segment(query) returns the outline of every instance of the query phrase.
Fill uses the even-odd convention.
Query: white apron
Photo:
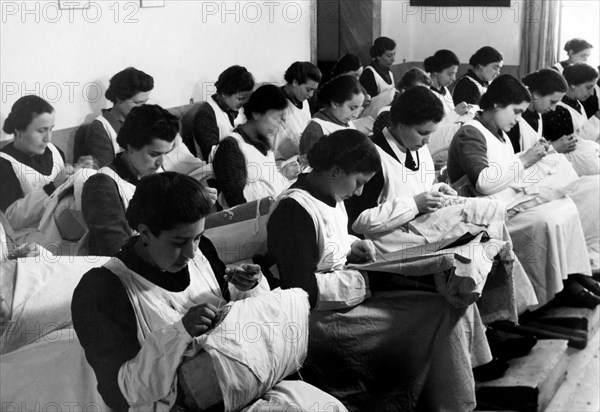
[[[481,97],[482,95],[486,93],[488,87],[484,86],[475,79],[468,75],[464,76],[473,83],[477,88]]]
[[[234,121],[234,125],[232,125],[226,112],[222,110],[218,104],[212,96],[206,101],[211,107],[215,114],[216,121],[219,131],[219,141],[222,141],[224,138],[229,136],[236,126],[240,124],[245,123],[245,116],[242,110],[239,111],[238,115]],[[212,163],[217,146],[215,145],[210,152],[208,162]],[[199,146],[195,143],[197,153],[201,153]]]
[[[305,101],[301,110],[297,107],[289,100],[285,113],[285,124],[275,136],[273,146],[276,160],[286,160],[294,156],[299,154],[299,146],[301,135],[311,119],[311,116],[309,104]]]
[[[340,125],[329,121],[316,118],[314,118],[311,120],[321,126],[324,135],[328,135],[336,131],[350,129],[356,129],[352,121],[349,121],[347,126]]]
[[[115,156],[123,150],[117,142],[117,133],[107,119],[101,114],[95,120],[101,123],[105,130],[113,146],[114,154]]]
[[[317,199],[304,190],[298,189],[291,189],[281,194],[277,204],[273,206],[272,210],[276,210],[278,203],[282,200],[288,198],[293,199],[303,207],[311,217],[315,225],[316,238],[316,244],[320,251],[320,256],[316,276],[319,294],[315,310],[331,310],[358,305],[370,296],[367,278],[358,271],[345,269],[346,257],[350,252],[352,243],[359,239],[348,234],[347,227],[348,218],[343,202],[338,202],[335,209]]]
[[[564,108],[569,111],[573,124],[574,133],[578,138],[592,141],[598,143],[600,140],[600,121],[595,115],[588,119],[585,110],[579,101],[577,102],[579,106],[580,112],[561,101],[557,105]]]
[[[48,147],[51,151],[54,165],[49,175],[43,175],[34,169],[19,162],[11,156],[3,152],[0,152],[0,157],[10,162],[14,172],[21,185],[24,196],[11,204],[4,213],[14,231],[15,241],[18,243],[27,243],[35,241],[43,241],[43,237],[37,228],[45,209],[45,205],[48,200],[48,196],[43,189],[44,186],[53,181],[64,168],[65,166],[61,156],[55,145],[49,142]]]
[[[229,136],[234,138],[237,142],[240,150],[244,156],[246,164],[247,174],[247,180],[243,192],[246,201],[249,202],[271,196],[276,197],[289,187],[291,183],[280,173],[277,167],[273,151],[269,151],[265,157],[259,150],[252,145],[245,142],[242,136],[238,133],[232,132]],[[226,203],[224,197],[220,196],[220,203],[225,207]]]
[[[125,211],[126,211],[131,200],[136,190],[136,186],[121,178],[114,170],[107,166],[105,166],[97,171],[97,173],[102,173],[112,178],[116,182],[121,202]],[[84,256],[88,254],[89,231],[85,227],[86,232],[78,243],[77,250],[77,255]],[[81,194],[76,199],[79,203],[79,208],[81,208]],[[158,170],[162,172],[162,169]]]
[[[168,411],[175,404],[177,388],[177,379],[176,372],[182,357],[192,339],[181,323],[182,316],[193,306],[207,302],[219,307],[225,303],[213,272],[208,261],[201,253],[197,252],[196,257],[189,263],[190,285],[183,292],[171,292],[157,286],[129,269],[118,258],[112,258],[103,266],[119,277],[125,288],[136,315],[138,340],[142,349],[135,357],[121,366],[118,377],[119,387],[130,406],[130,410],[149,411]]]

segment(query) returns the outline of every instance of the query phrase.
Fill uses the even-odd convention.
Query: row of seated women
[[[544,141],[523,139],[520,153],[515,154],[511,141],[504,133],[516,126],[527,132],[521,114],[528,110],[541,113],[555,106],[554,99],[572,88],[557,73],[541,70],[524,79],[530,91],[510,75],[495,78],[480,101],[482,111],[458,127],[448,151],[448,178],[461,193],[500,199],[484,203],[465,200],[446,184],[435,184],[436,170],[427,144],[449,113],[438,92],[425,87],[407,88],[391,105],[388,124],[370,140],[352,129],[351,121],[359,114],[366,92],[351,75],[334,78],[320,89],[321,111],[296,138],[298,143],[298,168],[284,176],[278,172],[271,139],[286,131],[289,95],[275,85],[260,86],[244,104],[246,122],[231,130],[212,152],[220,204],[230,206],[270,195],[279,196],[268,223],[268,249],[278,268],[281,287],[305,289],[312,312],[310,338],[314,350],[308,352],[307,379],[353,406],[441,409],[453,404],[467,410],[475,406],[471,369],[492,360],[476,305],[457,302],[440,292],[440,276],[406,280],[401,276],[369,275],[345,266],[346,261],[373,260],[409,245],[426,243],[449,236],[453,227],[439,226],[465,214],[473,219],[464,223],[488,230],[497,239],[512,243],[516,255],[513,272],[522,308],[548,302],[564,287],[561,297],[570,304],[592,306],[598,303],[597,286],[590,277],[594,246],[597,254],[598,224],[591,209],[598,192],[597,175],[579,176],[563,155],[547,153],[553,149]],[[130,271],[115,262],[102,270],[112,271],[125,287],[122,303],[102,298],[94,308],[80,308],[74,299],[73,320],[89,361],[96,373],[100,391],[109,405],[119,407],[176,402],[177,383],[172,379],[180,363],[174,362],[188,346],[190,337],[208,330],[218,312],[206,305],[178,325],[186,310],[205,299],[182,302],[160,292],[171,288],[152,275],[156,268],[177,273],[192,260],[202,229],[200,222],[210,207],[193,217],[193,236],[169,233],[166,240],[161,233],[191,225],[189,221],[148,229],[169,211],[151,212],[141,221],[128,215],[136,195],[147,208],[161,203],[157,199],[185,199],[154,185],[142,192],[140,178],[156,174],[177,145],[178,119],[156,105],[141,105],[128,111],[116,137],[120,152],[99,172],[88,178],[81,191],[82,210],[89,230],[89,247],[101,255],[115,255]],[[49,141],[54,111],[38,98],[28,97],[15,104],[4,129],[15,131],[15,141],[3,150],[15,159],[19,150],[49,165],[61,155]],[[48,198],[69,172],[60,166],[53,177],[36,177],[20,187],[17,199],[27,200],[11,209],[10,224],[30,201],[42,212]],[[133,292],[147,281],[159,288],[142,298],[143,304],[125,312],[151,313],[148,326],[112,325],[114,308],[130,304]],[[92,331],[86,319],[108,317],[108,329],[134,335],[132,346],[95,351],[102,339]],[[167,340],[174,337],[181,344],[167,357],[168,368],[153,374],[146,361],[162,344],[152,333],[169,324]],[[248,267],[234,271],[238,278],[227,276],[241,291],[257,289],[258,268]],[[194,264],[205,278],[210,271],[220,279],[209,246],[201,248],[204,265]],[[317,85],[288,78],[288,83],[303,104]],[[161,385],[160,398],[149,396],[132,376],[149,376],[148,385]],[[8,163],[16,178],[30,175],[31,159]],[[100,276],[91,273],[77,290],[114,290],[92,282]],[[163,254],[184,238],[190,248],[163,260]],[[162,310],[151,307],[157,298],[177,312],[165,317]],[[217,193],[189,187],[185,193],[200,191],[210,206]],[[458,390],[452,393],[439,389],[452,376]],[[186,274],[174,294],[193,285]],[[549,93],[547,76],[561,80]],[[426,324],[431,326],[431,333],[412,333]],[[224,288],[223,280],[218,280],[214,295]],[[185,327],[189,320],[205,327]],[[366,239],[349,236],[347,228]],[[380,330],[388,332],[382,343]],[[160,195],[151,201],[148,192]]]

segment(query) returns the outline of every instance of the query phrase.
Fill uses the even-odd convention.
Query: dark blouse
[[[360,78],[360,82],[363,86],[368,94],[373,97],[379,94],[378,88],[374,73],[370,70],[364,70]],[[386,83],[392,85],[391,72],[389,69],[383,68],[375,59],[371,63],[371,67],[384,79]]]
[[[482,86],[487,87],[489,83],[480,79],[470,68],[467,73],[459,79],[456,83],[452,93],[454,103],[457,105],[463,101],[469,104],[479,105],[481,97],[479,89],[469,77],[474,80]]]
[[[208,160],[212,147],[218,145],[220,141],[219,137],[220,135],[215,113],[213,107],[207,102],[200,104],[194,116],[192,137],[200,149],[203,159]],[[238,115],[238,111],[232,110],[228,107],[219,103],[216,94],[211,97],[216,101],[218,105],[227,115],[232,127],[234,126],[234,122]],[[190,141],[185,141],[191,153],[198,156],[194,142]]]
[[[89,231],[88,246],[88,255],[103,256],[113,256],[130,237],[133,233],[126,219],[124,206],[120,196],[117,184],[109,175],[98,173],[89,178],[84,185],[82,193],[82,213]],[[129,169],[123,160],[119,153],[110,166],[122,179],[136,186],[139,180]]]
[[[232,137],[228,137],[220,142],[213,161],[213,170],[219,186],[229,207],[232,207],[246,202],[243,191],[247,181],[248,172],[246,166],[246,159],[236,139]],[[239,127],[233,130],[240,134],[245,142],[253,146],[265,156],[272,147],[268,138],[263,136],[252,137],[244,131],[243,127]]]
[[[94,120],[89,125],[85,125],[85,133],[80,140],[76,138],[74,149],[74,160],[82,156],[90,155],[96,159],[99,167],[103,167],[110,164],[114,160],[116,155],[113,143],[104,126],[99,120]],[[118,134],[123,124],[122,120],[117,119],[111,109],[102,109],[102,115],[109,123]]]
[[[447,168],[450,181],[454,183],[459,180],[465,174],[473,186],[475,186],[480,173],[489,166],[487,155],[487,145],[485,137],[480,131],[473,126],[467,125],[460,128],[454,136],[449,147]],[[501,132],[485,121],[479,112],[474,118],[485,126],[496,138],[503,142],[505,141]],[[468,162],[464,161],[468,158]]]
[[[2,187],[2,194],[0,197],[0,209],[3,213],[14,202],[24,197],[24,193],[20,182],[15,173],[11,162],[0,157],[0,180]],[[43,175],[47,176],[51,174],[54,166],[54,161],[51,149],[47,147],[42,155],[30,156],[15,148],[13,141],[2,148],[1,151],[11,156],[19,162],[35,170]],[[43,187],[45,193],[49,196],[54,192],[55,188],[54,183],[52,181]],[[63,152],[57,148],[63,160],[65,160]]]
[[[269,255],[274,259],[279,271],[280,285],[283,289],[297,287],[304,289],[308,294],[311,307],[316,305],[319,293],[315,275],[321,254],[317,244],[317,238],[314,221],[307,211],[293,199],[288,198],[281,201],[270,217],[267,226]],[[317,199],[334,208],[338,205],[335,199],[321,193],[307,181],[306,174],[301,174],[296,183],[291,187],[305,190]]]
[[[129,360],[135,357],[141,348],[137,336],[137,325],[136,316],[125,288],[119,278],[106,268],[98,267],[87,272],[82,278],[74,292],[71,307],[73,323],[77,336],[85,352],[86,359],[94,371],[98,382],[98,390],[106,404],[117,411],[126,411],[129,407],[118,385],[118,373],[121,366]],[[176,273],[171,273],[167,275],[144,261],[135,252],[133,246],[138,237],[134,237],[128,241],[116,255],[128,268],[158,286],[172,292],[184,291],[190,285],[190,275],[187,267]],[[224,298],[229,301],[229,292],[224,278],[225,266],[220,260],[212,243],[207,238],[201,237],[199,249],[209,262],[219,284],[220,290],[225,290]]]
[[[551,141],[557,140],[564,136],[574,133],[572,117],[568,109],[563,107],[557,106],[555,110],[542,114],[543,128],[543,135],[546,140]],[[580,113],[583,113],[580,106],[576,100],[572,99],[565,95],[562,100],[562,102],[571,107]]]

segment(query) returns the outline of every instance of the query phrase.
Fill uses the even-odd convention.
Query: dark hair
[[[365,93],[358,80],[352,76],[346,75],[341,75],[324,84],[319,93],[318,98],[319,104],[323,107],[330,106],[332,102],[340,104],[352,99],[353,96],[358,94]]]
[[[29,124],[38,116],[44,113],[54,113],[54,107],[41,97],[34,95],[28,95],[20,98],[13,104],[12,108],[3,125],[3,131],[8,134],[13,134],[17,130],[21,131],[26,130]]]
[[[461,63],[455,53],[449,50],[443,49],[437,51],[434,55],[426,58],[424,62],[424,68],[426,72],[431,73],[439,73],[448,68],[456,65],[457,66]]]
[[[331,74],[331,78],[338,77],[336,76],[342,75],[351,71],[355,71],[359,69],[362,65],[359,58],[353,54],[346,54],[340,58],[336,63],[333,68]]]
[[[320,138],[309,151],[307,155],[308,161],[313,170],[317,172],[325,171],[335,166],[343,170],[346,174],[355,173],[371,173],[378,172],[381,168],[381,162],[380,157],[374,144],[368,137],[358,130],[350,129],[345,129],[331,133]]]
[[[503,108],[511,104],[520,104],[524,102],[531,102],[531,96],[527,89],[518,79],[511,75],[506,74],[498,77],[491,83],[486,92],[481,98],[480,103],[480,108],[483,110],[489,110],[494,109],[496,105]]]
[[[597,79],[599,75],[598,71],[591,66],[585,63],[581,62],[567,66],[563,71],[563,75],[570,86],[576,86],[587,82],[592,81]]]
[[[126,148],[130,146],[136,150],[138,150],[151,143],[154,138],[170,142],[174,141],[179,131],[179,122],[176,116],[172,114],[168,111],[157,105],[141,105],[132,109],[126,118],[124,123],[118,133],[117,142],[121,148]]]
[[[421,84],[425,85],[430,86],[432,85],[432,81],[429,75],[422,69],[417,67],[414,67],[405,72],[396,86],[398,90],[404,90]]]
[[[575,38],[570,40],[565,43],[564,49],[567,53],[571,50],[575,54],[587,49],[593,48],[593,45],[587,41],[583,39],[579,38]]]
[[[396,125],[401,124],[407,126],[416,126],[431,121],[438,124],[442,119],[444,115],[444,108],[442,103],[438,97],[427,87],[421,86],[416,86],[408,89],[396,98],[391,107],[390,112],[391,123]]]
[[[394,50],[396,47],[396,42],[388,37],[380,37],[376,38],[373,44],[370,49],[370,54],[372,58],[375,58],[383,55],[386,51],[390,50]]]
[[[252,91],[254,87],[255,83],[253,76],[246,68],[238,65],[235,65],[228,68],[220,74],[215,85],[217,93],[225,96],[229,96],[238,93]]]
[[[252,113],[264,114],[269,110],[284,110],[287,106],[288,100],[281,88],[271,84],[264,84],[255,90],[250,96],[248,100],[244,105],[244,112],[250,121]]]
[[[322,77],[321,71],[313,64],[309,62],[303,62],[297,61],[290,66],[285,72],[284,77],[285,81],[289,84],[293,83],[294,79],[299,85],[306,83],[308,80],[312,80],[318,83],[321,81]]]
[[[126,216],[129,226],[134,230],[138,230],[140,224],[145,224],[156,237],[163,231],[170,230],[180,224],[194,223],[209,214],[211,207],[211,200],[203,185],[197,180],[189,176],[173,172],[164,172],[143,177],[138,184],[126,211]]]
[[[114,75],[110,80],[109,86],[105,93],[105,97],[111,102],[116,103],[118,100],[123,101],[131,98],[138,93],[151,91],[154,87],[154,82],[153,77],[133,67],[129,67]]]
[[[541,97],[550,95],[556,92],[565,93],[568,89],[568,85],[565,79],[558,71],[551,69],[543,69],[529,73],[521,81],[529,88],[530,93],[537,92]]]
[[[485,47],[480,48],[476,53],[471,56],[469,63],[471,66],[476,67],[479,65],[486,66],[492,63],[499,62],[504,60],[502,55],[499,51],[492,47],[488,46],[483,46]]]

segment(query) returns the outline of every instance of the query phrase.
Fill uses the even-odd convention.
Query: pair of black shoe
[[[473,369],[473,374],[476,381],[483,382],[497,379],[504,375],[509,366],[508,361],[510,359],[522,357],[528,354],[538,341],[535,336],[529,335],[514,337],[507,337],[503,338],[500,333],[489,327],[486,333],[491,351],[494,357],[492,361],[487,364],[477,367]]]
[[[580,307],[593,309],[600,304],[600,284],[592,277],[579,274],[571,274],[564,282],[564,289],[556,297],[557,303],[570,307]]]

